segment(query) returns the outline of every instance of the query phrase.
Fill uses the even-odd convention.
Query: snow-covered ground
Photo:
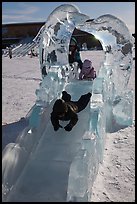
[[[35,90],[39,88],[39,84],[41,79],[41,75],[39,65],[39,60],[37,57],[31,58],[28,56],[17,58],[10,59],[7,57],[2,57],[2,126],[2,141],[3,149],[6,144],[10,142],[14,142],[19,132],[26,126],[26,121],[20,118],[25,117],[28,112],[34,104],[36,99]],[[135,129],[134,125],[132,126],[107,135],[104,154],[104,161],[102,165],[100,165],[98,175],[94,183],[92,201],[95,202],[135,202]],[[103,61],[104,55],[103,51],[87,51],[81,53],[82,60],[86,59],[91,59],[96,70],[98,70],[101,62]],[[129,88],[135,92],[135,67],[134,65],[131,75],[129,83]],[[135,121],[135,101],[134,99],[133,108],[133,118]]]
[[[2,60],[2,122],[3,124],[12,123],[18,121],[21,117],[25,117],[29,110],[32,106],[34,103],[36,99],[35,91],[38,87],[41,79],[41,75],[39,65],[39,60],[37,57],[31,58],[27,56],[26,57],[22,57],[9,59],[8,57],[3,57]]]

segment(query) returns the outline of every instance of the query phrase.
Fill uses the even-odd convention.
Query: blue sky
[[[106,14],[110,14],[115,16],[119,18],[126,24],[132,34],[133,33],[135,32],[135,2],[2,2],[2,22],[3,24],[10,23],[33,22],[45,22],[47,18],[54,9],[62,4],[66,4],[67,3],[76,5],[82,13],[87,15],[91,17],[92,18],[96,18],[102,15]]]

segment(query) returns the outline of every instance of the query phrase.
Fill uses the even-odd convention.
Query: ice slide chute
[[[92,194],[92,186],[97,174],[99,163],[103,161],[103,152],[105,140],[105,133],[109,131],[114,131],[114,128],[132,125],[132,111],[133,95],[132,91],[127,89],[127,86],[132,69],[132,51],[133,41],[128,29],[122,21],[114,16],[107,14],[91,21],[89,17],[81,13],[75,6],[69,4],[65,4],[58,7],[52,12],[34,40],[39,45],[40,67],[41,71],[45,66],[48,74],[43,79],[39,87],[36,91],[37,99],[35,104],[28,116],[29,124],[18,138],[15,144],[8,144],[3,152],[2,175],[2,190],[3,202],[12,201],[75,201],[90,201]],[[97,77],[93,82],[85,81],[79,81],[77,78],[76,66],[71,67],[68,62],[69,43],[71,38],[72,33],[75,27],[92,34],[101,41],[105,56],[105,61],[101,66]],[[84,111],[79,114],[79,122],[69,134],[61,128],[56,134],[51,125],[49,116],[54,102],[61,94],[62,90],[67,90],[72,96],[72,100],[77,100],[80,94],[86,93],[92,90],[92,97],[89,105]]]

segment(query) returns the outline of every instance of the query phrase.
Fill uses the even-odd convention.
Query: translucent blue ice
[[[132,51],[133,41],[126,24],[116,17],[109,14],[103,15],[91,21],[90,17],[81,13],[74,5],[65,4],[56,8],[49,16],[45,24],[40,30],[34,40],[39,46],[40,67],[41,71],[45,66],[47,74],[42,76],[43,79],[36,91],[37,100],[35,105],[28,115],[29,125],[18,138],[15,144],[9,144],[3,152],[3,174],[2,178],[3,196],[3,201],[16,202],[37,201],[41,202],[52,201],[90,201],[92,194],[92,187],[98,171],[99,163],[103,163],[103,154],[106,132],[111,132],[119,128],[132,125],[132,113],[133,95],[132,91],[127,89],[128,83],[132,69]],[[71,67],[68,61],[69,45],[72,34],[75,28],[82,30],[94,35],[101,42],[105,55],[105,59],[101,66],[97,77],[93,82],[89,81],[79,81],[77,73],[76,62]],[[92,92],[92,96],[89,106],[80,114],[78,123],[70,134],[61,129],[55,134],[50,121],[50,114],[54,101],[61,96],[63,90],[68,91],[72,95],[72,100],[77,100],[83,93]]]

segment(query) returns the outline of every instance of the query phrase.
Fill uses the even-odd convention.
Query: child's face
[[[76,45],[70,45],[70,51],[72,51],[76,50]]]
[[[91,69],[91,67],[84,67],[84,72],[85,74],[89,74],[89,73]]]

